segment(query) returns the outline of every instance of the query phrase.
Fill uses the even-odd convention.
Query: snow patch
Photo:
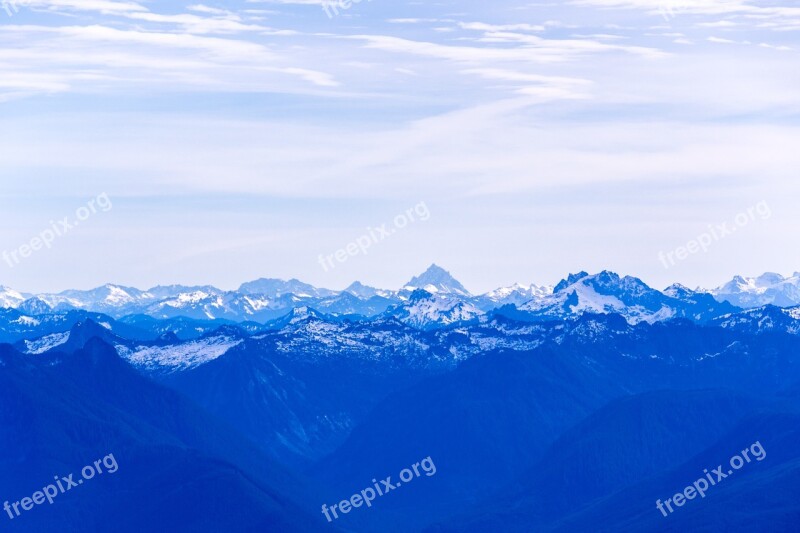
[[[231,349],[244,341],[240,339],[234,339],[224,336],[217,336],[188,342],[176,345],[166,346],[139,347],[131,349],[121,345],[116,346],[118,354],[135,366],[145,368],[150,370],[167,369],[172,371],[183,370],[196,367],[214,360],[223,355]]]
[[[26,316],[21,316],[10,323],[31,326],[38,326],[42,323],[40,321],[32,317]]]
[[[36,355],[41,354],[65,343],[70,339],[70,332],[68,331],[63,333],[54,333],[32,341],[25,340],[26,352],[27,354]]]

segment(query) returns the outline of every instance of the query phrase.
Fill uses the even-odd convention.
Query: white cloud
[[[65,26],[56,28],[24,26],[5,27],[0,35],[0,42],[17,42],[23,35],[27,45],[19,47],[6,46],[0,49],[0,76],[8,80],[21,79],[47,79],[48,83],[6,83],[1,88],[14,88],[31,93],[93,90],[97,87],[115,87],[150,86],[168,90],[270,92],[301,92],[311,87],[334,87],[338,84],[332,75],[319,70],[291,64],[291,58],[285,58],[261,44],[243,40],[194,34],[120,29],[97,25],[85,26]]]
[[[607,52],[623,52],[655,58],[667,55],[657,49],[645,47],[612,45],[590,40],[568,39],[545,39],[534,36],[504,32],[488,33],[484,41],[494,42],[515,43],[519,45],[515,47],[460,46],[446,45],[430,42],[418,41],[383,35],[355,35],[349,38],[366,41],[366,47],[392,52],[412,54],[466,63],[474,63],[490,61],[511,61],[529,63],[545,63],[567,61],[593,54]]]
[[[110,0],[26,0],[26,6],[34,8],[40,8],[53,10],[94,11],[103,14],[112,15],[116,15],[148,11],[143,5],[133,2],[121,2]]]
[[[463,29],[491,32],[508,31],[519,31],[540,32],[545,30],[545,25],[517,24],[495,25],[477,22],[470,22],[468,23],[462,22],[458,25]]]
[[[321,0],[276,0],[188,5],[87,0],[31,1],[29,11],[0,25],[0,139],[5,195],[33,203],[105,190],[124,201],[114,213],[153,214],[152,228],[171,238],[157,253],[180,255],[205,244],[210,229],[230,214],[265,223],[244,232],[236,220],[212,235],[215,243],[226,242],[231,231],[252,245],[236,264],[263,264],[280,255],[296,266],[304,252],[314,257],[326,241],[352,238],[331,227],[330,206],[365,200],[359,206],[434,199],[452,208],[437,217],[457,228],[430,226],[434,238],[406,243],[409,255],[433,253],[466,222],[473,225],[463,256],[474,258],[474,247],[494,247],[507,264],[536,265],[537,258],[517,245],[525,239],[544,239],[541,267],[564,270],[563,241],[599,262],[610,249],[618,257],[638,257],[635,243],[656,233],[669,242],[673,224],[658,226],[648,202],[667,202],[653,183],[712,184],[697,206],[677,197],[668,207],[697,220],[733,199],[776,196],[776,220],[781,200],[796,192],[798,127],[794,118],[800,106],[796,53],[800,15],[798,8],[745,1],[672,3],[673,17],[664,21],[661,0],[600,0],[532,4],[519,0],[473,4],[466,15],[449,4],[372,2],[331,22],[319,8]],[[167,194],[209,201],[191,214],[210,217],[200,229],[153,199]],[[113,253],[120,234],[146,249],[140,219],[86,241],[84,253],[100,242]],[[285,233],[262,203],[269,200],[294,208],[292,223],[308,230]],[[77,255],[52,256],[18,276],[67,271]],[[229,270],[230,258],[213,263],[218,251],[211,249],[203,268]],[[278,249],[257,235],[285,235]],[[773,238],[793,243],[791,224]],[[13,202],[13,221],[30,214]],[[126,255],[114,265],[122,271],[135,261]],[[237,194],[236,209],[217,206]],[[192,266],[188,260],[176,266],[176,276]],[[373,269],[403,268],[388,260]],[[594,221],[619,216],[613,224]],[[603,232],[616,238],[603,244]],[[36,217],[53,216],[41,208]]]

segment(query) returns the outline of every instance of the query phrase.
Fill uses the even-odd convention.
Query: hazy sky
[[[354,280],[395,289],[434,261],[447,268],[472,291],[479,292],[515,282],[555,283],[569,272],[609,269],[637,276],[660,289],[676,280],[691,286],[717,286],[735,274],[800,271],[800,178],[800,9],[786,2],[615,0],[532,2],[522,0],[414,2],[363,0],[328,16],[318,0],[255,0],[207,3],[94,0],[20,0],[0,11],[0,252],[17,252],[17,260],[0,260],[0,284],[31,292],[83,288],[110,282],[146,287],[161,283],[212,283],[227,289],[257,277],[296,277],[317,285],[340,289]],[[383,225],[397,231],[327,269],[319,261]],[[673,251],[724,223],[737,230],[678,260]],[[25,249],[39,234],[88,212],[87,218],[40,250]],[[429,216],[394,229],[396,217],[422,204]],[[105,194],[113,208],[88,210],[89,201]],[[672,252],[674,265],[658,257]]]

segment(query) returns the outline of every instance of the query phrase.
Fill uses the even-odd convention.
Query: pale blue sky
[[[394,289],[433,261],[451,270],[471,291],[480,292],[515,282],[554,283],[571,271],[610,269],[639,276],[660,289],[672,282],[715,287],[734,275],[800,271],[798,196],[800,160],[800,9],[784,2],[639,0],[389,2],[365,0],[329,19],[317,0],[292,0],[199,3],[96,0],[17,0],[17,12],[0,14],[0,252],[15,250],[101,193],[108,193],[114,206],[12,267],[0,261],[0,284],[29,292],[88,287],[109,282],[145,287],[161,283],[210,283],[229,288],[256,277],[296,277],[320,286],[342,288],[354,280]],[[413,224],[327,272],[317,261],[422,201],[430,208],[430,220]],[[656,254],[675,249],[759,202],[767,202],[773,215],[747,224],[709,249],[665,269]]]

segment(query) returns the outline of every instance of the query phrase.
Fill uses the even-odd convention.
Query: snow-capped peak
[[[13,289],[8,288],[4,286],[0,286],[0,307],[7,308],[16,308],[26,299],[23,294]]]
[[[515,295],[519,295],[528,299],[544,296],[553,292],[553,286],[541,286],[533,284],[529,285],[523,285],[519,283],[514,283],[513,285],[496,289],[485,294],[485,297],[493,301],[504,301]]]
[[[769,304],[785,307],[800,304],[800,273],[795,273],[788,278],[776,273],[767,272],[757,277],[745,277],[737,275],[730,281],[710,292],[719,299],[741,307],[748,308],[758,307]]]
[[[392,297],[392,292],[390,291],[379,289],[365,285],[358,281],[355,281],[342,292],[351,294],[361,299],[368,299],[375,296],[388,297]]]
[[[472,304],[464,301],[452,295],[434,294],[422,289],[417,289],[412,292],[407,302],[389,309],[384,315],[393,317],[413,327],[422,328],[439,325],[446,325],[473,319],[485,314]]]
[[[402,289],[405,292],[412,292],[417,289],[423,289],[431,293],[452,294],[465,297],[471,296],[470,292],[448,272],[435,264],[432,264],[426,271],[410,280]]]
[[[555,287],[553,294],[532,300],[519,308],[544,317],[560,317],[565,314],[579,315],[585,312],[604,314],[609,313],[619,313],[631,322],[662,320],[674,316],[677,311],[669,305],[670,297],[651,288],[637,278],[628,276],[622,277],[611,271],[603,271],[597,274],[590,275],[585,272],[570,275]]]
[[[686,286],[679,283],[674,283],[665,289],[663,292],[666,295],[674,298],[681,299],[689,296],[695,292]]]
[[[297,296],[305,298],[316,297],[324,297],[336,294],[336,292],[327,289],[319,288],[313,286],[295,279],[287,280],[266,278],[262,278],[257,280],[245,283],[240,286],[238,292],[246,294],[260,294],[272,298],[276,298],[286,295],[293,294]]]

